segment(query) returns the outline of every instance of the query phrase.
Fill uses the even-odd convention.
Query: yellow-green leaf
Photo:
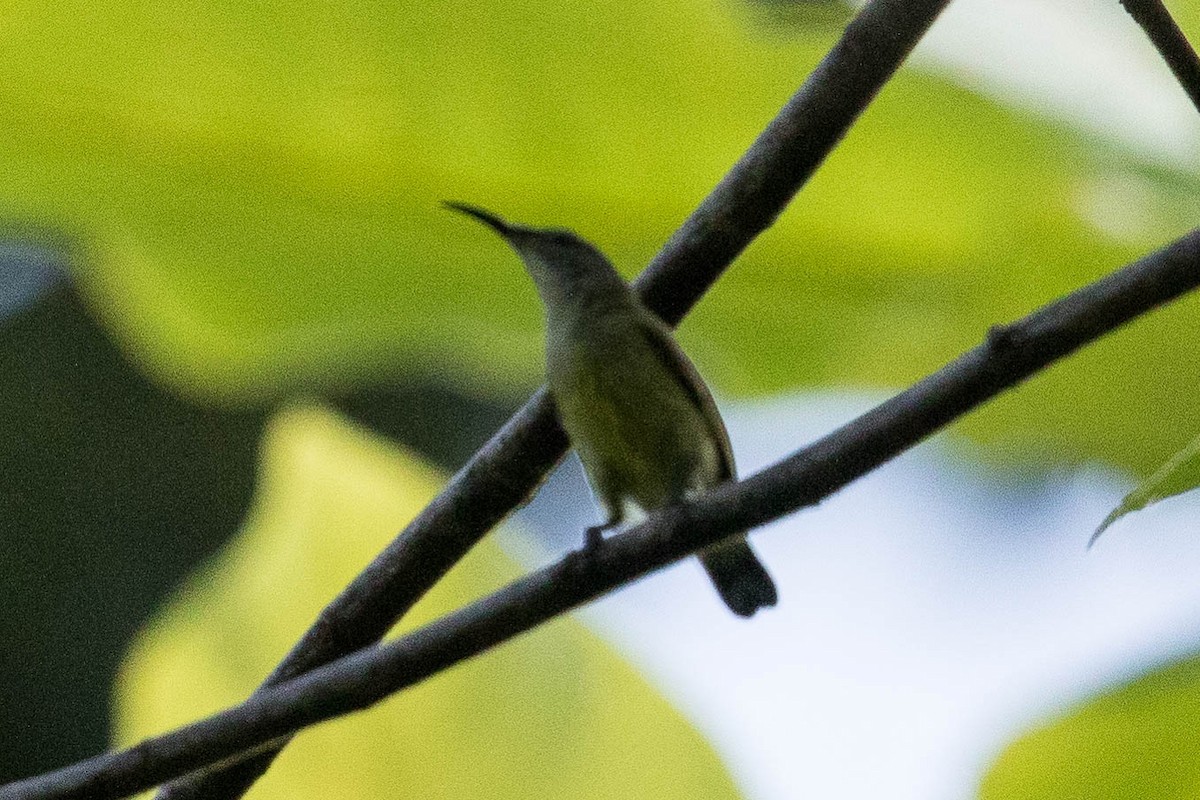
[[[980,800],[1061,800],[1079,798],[1090,800],[1182,800],[1200,795],[1200,738],[1195,734],[1200,724],[1200,659],[1193,658],[1149,674],[1070,713],[1018,739],[1002,753],[981,784]]]
[[[302,732],[255,791],[257,798],[445,797],[450,798],[734,798],[738,794],[710,746],[643,679],[573,619],[566,618],[442,674],[368,711]],[[273,422],[264,444],[261,488],[245,529],[155,620],[132,648],[116,692],[116,736],[126,744],[244,699],[315,617],[316,613],[434,493],[443,479],[410,456],[314,407],[286,410]],[[489,542],[484,542],[450,574],[407,618],[405,628],[430,620],[513,578],[517,569]]]

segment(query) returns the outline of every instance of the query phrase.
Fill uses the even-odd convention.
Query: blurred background
[[[191,719],[245,696],[334,595],[541,382],[540,305],[517,260],[493,235],[438,208],[443,198],[477,203],[520,223],[572,227],[633,276],[715,184],[834,42],[853,9],[836,2],[689,0],[603,4],[519,2],[152,4],[63,0],[57,4],[0,3],[9,56],[0,75],[0,459],[6,480],[0,496],[0,780],[30,775]],[[692,562],[677,566],[369,712],[304,735],[251,796],[638,797],[1181,797],[1200,789],[1200,594],[1196,499],[1186,495],[1120,521],[1088,552],[1088,536],[1128,490],[1196,435],[1197,300],[1186,297],[1046,372],[817,508],[771,526],[753,538],[780,586],[781,606],[747,624],[725,614]],[[752,246],[681,326],[678,336],[720,399],[743,475],[779,459],[973,346],[990,324],[1009,321],[1187,232],[1200,212],[1200,117],[1120,4],[1078,0],[958,0],[772,230]],[[577,464],[568,458],[538,496],[413,613],[415,625],[562,553],[597,519]],[[1200,38],[1200,10],[1169,2],[1185,33]]]

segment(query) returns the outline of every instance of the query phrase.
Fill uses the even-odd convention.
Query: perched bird
[[[520,256],[533,280],[546,311],[546,379],[562,424],[581,461],[594,494],[608,516],[603,524],[588,530],[589,547],[601,543],[601,531],[620,524],[629,504],[645,512],[682,501],[736,475],[728,435],[709,391],[665,324],[646,308],[605,257],[592,245],[567,230],[541,230],[510,224],[490,213],[469,205],[448,202],[446,206],[476,219],[500,234]],[[777,602],[776,587],[743,536],[718,543],[700,552],[700,559],[723,600],[734,613],[745,617]]]

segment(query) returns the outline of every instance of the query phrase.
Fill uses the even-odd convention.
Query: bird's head
[[[624,283],[610,263],[598,249],[571,231],[557,228],[540,229],[511,224],[492,213],[472,205],[445,201],[446,207],[475,219],[492,229],[505,239],[521,258],[548,308],[566,297],[575,297],[610,288],[617,284],[624,288]]]

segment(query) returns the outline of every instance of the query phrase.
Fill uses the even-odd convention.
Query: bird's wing
[[[722,480],[732,480],[735,476],[735,468],[730,440],[711,394],[695,367],[673,338],[668,328],[651,312],[646,310],[640,321],[640,329],[645,340],[667,370],[675,376],[699,412],[713,439],[717,444],[721,462]]]

